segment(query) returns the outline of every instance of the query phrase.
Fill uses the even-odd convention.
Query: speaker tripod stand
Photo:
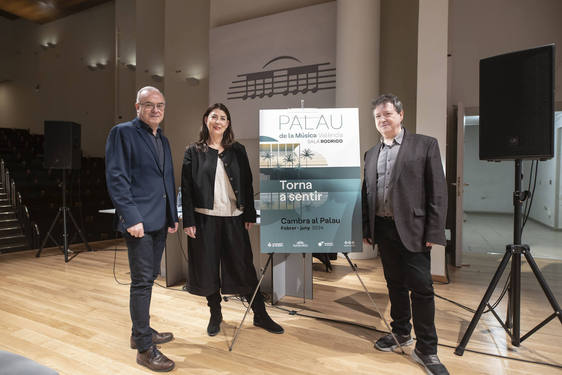
[[[62,205],[59,209],[47,233],[44,238],[36,255],[36,257],[40,257],[42,251],[49,237],[58,247],[59,245],[56,240],[52,237],[51,233],[57,223],[62,213],[63,231],[63,251],[66,264],[67,263],[80,253],[69,250],[67,224],[68,220],[67,217],[70,218],[76,230],[80,236],[88,251],[92,251],[80,227],[72,214],[70,208],[66,206],[66,169],[62,169]],[[73,253],[75,254],[69,257],[69,253]]]
[[[556,317],[562,322],[562,312],[558,303],[531,254],[529,246],[521,243],[522,214],[521,212],[522,204],[527,198],[527,192],[521,192],[521,183],[522,163],[520,159],[515,159],[515,190],[513,195],[514,215],[514,243],[506,246],[506,252],[495,273],[476,312],[455,352],[456,355],[462,356],[469,340],[484,310],[488,306],[495,317],[510,337],[513,345],[519,347],[520,343],[529,337]],[[520,310],[521,278],[521,255],[524,255],[535,276],[553,309],[553,313],[524,335],[520,337]],[[489,300],[507,266],[510,259],[512,260],[511,267],[511,275],[507,315],[506,322],[503,322],[499,316],[489,304]]]

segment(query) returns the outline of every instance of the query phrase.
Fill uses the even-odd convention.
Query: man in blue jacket
[[[158,350],[156,345],[171,341],[174,335],[169,332],[158,332],[150,327],[149,311],[153,283],[159,273],[161,259],[165,245],[167,233],[175,233],[178,227],[173,166],[169,142],[162,132],[159,126],[164,117],[165,101],[161,92],[156,88],[148,86],[138,90],[135,106],[138,115],[134,120],[116,125],[110,131],[106,145],[106,178],[109,194],[116,209],[119,230],[122,232],[127,244],[131,279],[130,296],[130,312],[132,323],[131,348],[138,349],[137,358],[138,363],[154,371],[171,371],[175,364]]]

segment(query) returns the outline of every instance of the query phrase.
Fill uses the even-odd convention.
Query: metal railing
[[[6,169],[3,175],[3,187],[7,194],[7,198],[10,203],[11,203],[11,191],[10,193],[11,185],[11,180],[9,171]]]
[[[14,209],[19,222],[29,245],[31,249],[39,248],[40,234],[39,229],[36,223],[31,220],[28,208],[23,203],[21,195],[16,188],[15,181],[10,176],[9,170],[6,167],[3,158],[0,162],[0,170],[2,183],[7,195],[8,202]]]
[[[6,186],[5,175],[6,170],[5,167],[5,163],[3,159],[0,159],[0,169],[2,185],[3,187]]]
[[[9,199],[12,206],[17,208],[18,203],[16,199],[16,189],[15,182],[14,180],[10,178],[10,190]]]
[[[32,243],[31,245],[33,249],[38,249],[40,245],[40,239],[41,239],[40,235],[40,231],[38,225],[34,222],[32,222]]]
[[[20,193],[18,191],[17,196],[17,205],[16,209],[17,215],[19,221],[30,248],[36,248],[34,245],[34,231],[33,226],[35,223],[31,221],[30,215],[27,206],[23,204]]]

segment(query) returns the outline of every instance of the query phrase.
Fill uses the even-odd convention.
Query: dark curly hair
[[[394,107],[397,113],[401,113],[403,109],[403,107],[402,103],[399,98],[395,95],[388,93],[389,94],[384,94],[380,96],[372,101],[372,108],[374,109],[378,106],[382,104],[383,105],[387,103],[391,103]]]

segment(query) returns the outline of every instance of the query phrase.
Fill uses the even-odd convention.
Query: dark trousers
[[[422,354],[437,354],[437,336],[434,321],[435,310],[434,299],[434,292],[432,283],[430,265],[430,251],[418,253],[409,251],[405,248],[400,238],[393,220],[377,218],[375,224],[375,237],[380,253],[391,304],[392,331],[396,334],[409,335],[412,327],[409,319],[413,318],[413,325],[417,340],[416,347]],[[411,291],[411,306],[410,303],[410,295]]]
[[[241,216],[229,217],[212,216],[195,213],[196,231],[196,239],[188,238],[188,273],[187,290],[194,295],[209,296],[221,290],[223,294],[233,294],[246,295],[253,292],[258,282],[256,273],[253,263],[253,257],[248,232],[245,227]]]
[[[160,264],[165,244],[167,232],[167,227],[157,231],[145,233],[143,238],[132,237],[127,231],[123,234],[127,244],[131,280],[130,293],[130,312],[132,323],[132,335],[139,351],[141,352],[146,350],[152,346],[152,334],[153,330],[150,327],[150,317],[149,315],[152,289],[154,281],[160,272]]]
[[[210,295],[206,296],[207,304],[210,308],[211,314],[219,313],[221,310],[221,303],[222,299],[219,291],[218,291]],[[251,306],[253,313],[258,316],[262,316],[266,314],[265,302],[262,294],[258,291]],[[245,296],[248,302],[251,300],[253,293],[252,293]]]

